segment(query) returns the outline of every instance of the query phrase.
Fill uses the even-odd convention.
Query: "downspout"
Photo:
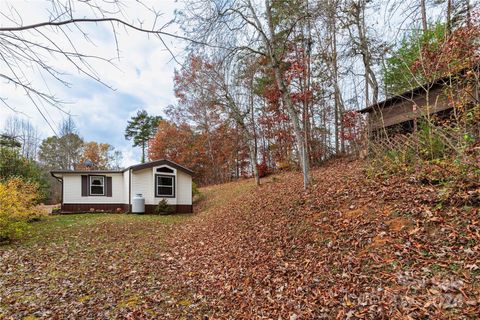
[[[128,193],[129,197],[128,204],[129,205],[128,209],[128,213],[131,213],[131,191],[132,179],[131,168],[129,168],[129,195]]]

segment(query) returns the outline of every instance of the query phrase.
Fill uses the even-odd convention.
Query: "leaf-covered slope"
[[[8,247],[0,247],[0,319],[45,318],[74,319],[203,319],[206,315],[211,319],[441,319],[475,319],[480,312],[479,289],[480,272],[479,247],[480,229],[478,208],[449,206],[440,188],[411,183],[405,178],[393,178],[386,181],[366,179],[358,162],[341,162],[316,170],[314,188],[305,194],[300,173],[287,173],[268,179],[258,188],[249,180],[204,188],[205,197],[193,217],[168,217],[125,215],[90,215],[60,216],[33,225],[31,238]]]
[[[169,242],[172,263],[168,267],[168,279],[177,291],[192,295],[192,309],[201,304],[199,311],[217,318],[247,319],[260,318],[284,319],[341,318],[420,318],[427,315],[431,318],[472,318],[479,314],[479,216],[477,208],[463,208],[443,207],[439,199],[440,190],[411,183],[404,179],[391,179],[387,181],[369,181],[365,179],[358,162],[332,165],[314,172],[316,184],[310,192],[304,194],[300,175],[292,173],[282,175],[214,210],[200,216],[180,228]],[[217,186],[219,192],[226,187]]]

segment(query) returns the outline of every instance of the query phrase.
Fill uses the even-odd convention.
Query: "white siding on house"
[[[102,196],[92,196],[82,197],[82,187],[81,174],[76,173],[74,174],[63,174],[63,203],[68,204],[79,204],[84,203],[88,204],[103,203],[107,204],[111,203],[120,204],[124,203],[125,198],[124,195],[124,189],[123,176],[121,173],[105,174],[101,174],[108,177],[112,177],[112,197]]]
[[[123,190],[124,196],[123,203],[125,204],[129,204],[129,190],[130,176],[129,174],[130,170],[125,170],[127,171],[123,172]]]
[[[137,171],[132,171],[132,179],[131,194],[132,200],[135,195],[139,193],[142,194],[145,199],[145,204],[150,205],[155,205],[164,198],[160,197],[155,197],[155,176],[157,167],[153,167]],[[183,172],[170,167],[166,166],[174,170],[175,178],[175,198],[165,198],[168,204],[173,205],[179,204],[188,205],[192,205],[192,198],[191,193],[192,181],[191,176]]]
[[[177,171],[177,204],[182,205],[191,205],[192,203],[192,180],[191,176],[181,171]]]
[[[142,194],[145,199],[145,204],[154,204],[154,198],[153,194],[154,190],[154,184],[152,172],[152,168],[147,168],[145,169],[136,171],[132,171],[132,178],[131,195],[132,201],[136,194]]]
[[[82,197],[82,173],[63,173],[63,204],[128,204],[132,202],[133,198],[136,194],[142,194],[147,205],[157,205],[163,198],[159,197],[155,197],[155,174],[162,174],[169,175],[169,173],[157,173],[156,169],[162,166],[158,166],[130,172],[128,171],[116,173],[98,174],[108,177],[112,177],[112,197],[102,196],[88,196]],[[165,198],[168,204],[173,205],[192,205],[192,200],[191,190],[192,188],[192,179],[190,175],[184,172],[168,166],[165,166],[172,169],[175,177],[175,197],[171,198]],[[131,191],[130,193],[131,197],[129,200],[129,188]]]

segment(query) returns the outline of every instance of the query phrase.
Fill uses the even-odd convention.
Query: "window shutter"
[[[108,197],[112,197],[112,177],[106,177],[106,196]]]
[[[88,195],[88,176],[86,175],[82,175],[81,178],[82,190],[82,194],[81,192],[82,197],[87,197]]]

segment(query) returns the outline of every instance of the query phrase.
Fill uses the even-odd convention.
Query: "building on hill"
[[[114,212],[132,212],[132,207],[135,197],[142,197],[144,201],[144,213],[154,213],[156,208],[160,201],[165,200],[173,213],[193,213],[192,200],[192,171],[174,162],[164,159],[135,165],[122,170],[57,170],[51,171],[51,175],[60,181],[62,186],[62,192],[61,211],[66,213],[75,212],[107,211]]]
[[[415,124],[415,119],[434,116],[438,119],[446,119],[452,117],[454,106],[460,104],[464,106],[479,102],[479,82],[478,67],[463,70],[456,74],[444,77],[392,97],[363,109],[358,112],[367,115],[367,122],[369,137],[374,139],[388,134],[405,133],[413,132]]]

